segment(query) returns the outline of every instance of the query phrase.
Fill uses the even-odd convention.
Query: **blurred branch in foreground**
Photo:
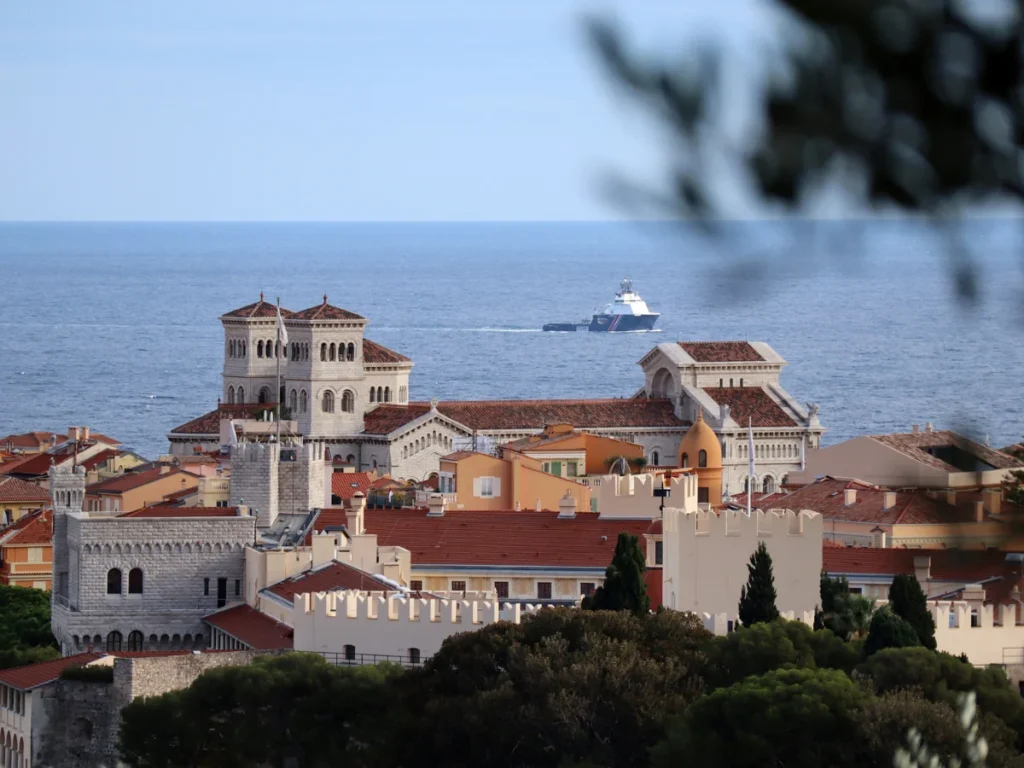
[[[720,221],[732,217],[715,199],[719,157],[735,164],[770,210],[799,215],[823,191],[839,189],[847,200],[869,213],[898,213],[926,218],[943,238],[959,297],[968,303],[978,300],[977,274],[959,226],[963,216],[980,207],[1024,201],[1024,0],[965,0],[764,0],[789,17],[781,47],[763,55],[764,86],[754,109],[761,133],[746,146],[732,144],[721,124],[722,54],[713,44],[696,45],[680,62],[660,62],[631,53],[618,29],[608,21],[593,21],[589,27],[592,39],[613,77],[655,111],[677,141],[671,190],[665,196],[643,196],[656,208],[693,223],[708,235],[721,235]]]

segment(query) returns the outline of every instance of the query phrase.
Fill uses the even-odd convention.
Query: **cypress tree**
[[[751,557],[748,566],[748,580],[746,586],[742,588],[738,609],[740,621],[745,628],[757,623],[774,621],[780,617],[775,604],[776,596],[771,558],[762,540]]]
[[[604,584],[596,590],[594,594],[584,599],[582,607],[587,610],[607,610],[618,611],[627,610],[638,616],[645,615],[650,611],[650,599],[646,591],[646,583],[643,576],[646,566],[646,560],[639,544],[638,537],[623,532],[619,534],[611,565],[607,566]]]
[[[895,577],[889,589],[889,605],[893,613],[905,620],[915,631],[921,644],[932,651],[936,649],[934,618],[927,606],[927,599],[916,577],[911,574],[902,574]]]

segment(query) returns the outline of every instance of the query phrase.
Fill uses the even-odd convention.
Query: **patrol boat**
[[[633,289],[631,281],[626,277],[620,285],[620,289],[616,294],[614,300],[605,306],[602,311],[595,312],[589,321],[585,319],[579,322],[551,323],[543,325],[543,331],[573,332],[585,329],[592,332],[631,332],[652,330],[661,314],[650,311],[646,303]]]

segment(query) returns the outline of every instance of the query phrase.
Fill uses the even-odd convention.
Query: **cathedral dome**
[[[680,442],[678,463],[680,467],[722,469],[722,450],[719,438],[714,431],[703,419],[703,413],[699,410],[697,420],[686,433]]]

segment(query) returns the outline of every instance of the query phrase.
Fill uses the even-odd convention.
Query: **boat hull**
[[[621,314],[616,315],[608,314],[594,314],[587,330],[593,332],[632,332],[653,330],[660,315],[659,312],[641,315]]]

